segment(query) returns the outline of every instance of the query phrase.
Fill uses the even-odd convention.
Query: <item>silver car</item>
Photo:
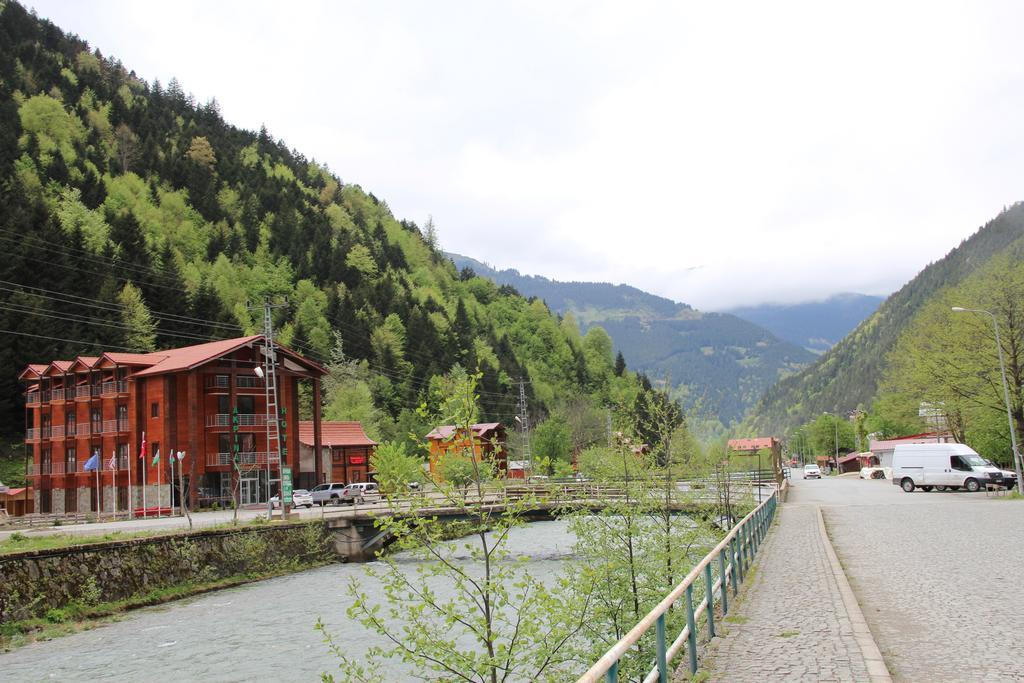
[[[317,504],[321,506],[328,504],[339,504],[342,498],[342,494],[346,486],[344,483],[335,482],[321,484],[317,486],[310,492],[313,504]]]
[[[314,505],[311,493],[304,489],[294,489],[292,493],[292,507],[295,508],[303,507],[310,508]],[[274,509],[280,508],[280,499],[277,493],[271,498],[271,502]]]

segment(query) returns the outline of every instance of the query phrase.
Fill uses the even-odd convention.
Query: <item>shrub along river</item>
[[[51,641],[32,644],[0,656],[0,677],[6,680],[45,681],[136,681],[153,680],[188,681],[315,680],[322,671],[335,672],[338,664],[314,627],[319,616],[344,650],[356,659],[379,640],[345,615],[350,600],[345,589],[351,577],[364,577],[364,564],[339,564],[272,579],[129,613],[120,621]],[[555,576],[571,553],[573,540],[565,521],[537,522],[511,531],[509,549],[530,558],[523,570],[544,581]],[[396,561],[414,563],[406,554],[398,554]],[[395,669],[394,676],[401,679],[401,670]]]

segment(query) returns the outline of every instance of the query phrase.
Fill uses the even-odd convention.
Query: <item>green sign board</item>
[[[282,505],[288,505],[292,504],[292,488],[293,490],[292,473],[291,468],[287,467],[282,467],[282,474],[281,484],[282,492]]]

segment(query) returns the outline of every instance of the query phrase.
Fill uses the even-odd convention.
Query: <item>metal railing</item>
[[[36,441],[41,439],[41,428],[27,428],[26,431],[26,441]]]
[[[239,414],[239,427],[253,427],[266,425],[266,414]],[[232,424],[232,414],[215,414],[206,416],[206,427],[230,427]]]
[[[278,452],[244,452],[238,454],[240,466],[249,466],[266,465],[268,461],[268,455],[270,463],[274,465],[278,464],[280,460]],[[226,452],[212,453],[207,454],[207,466],[230,466],[232,463],[232,453]]]
[[[40,405],[40,391],[32,391],[26,393],[26,405]]]
[[[64,425],[54,425],[50,427],[50,435],[49,435],[51,439],[57,439],[64,438],[65,434],[65,429]]]
[[[125,432],[129,431],[128,420],[126,419],[117,419],[113,420],[105,420],[102,424],[102,433],[107,434],[112,433]]]
[[[50,396],[49,400],[52,402],[63,401],[65,397],[65,390],[62,388],[58,389],[52,389],[50,392]]]
[[[75,399],[89,399],[94,395],[92,389],[91,385],[85,384],[87,385],[78,385],[75,389]]]
[[[685,647],[688,655],[688,665],[691,676],[697,673],[698,631],[702,625],[707,626],[708,638],[716,636],[715,613],[716,595],[724,617],[728,612],[729,586],[734,598],[776,513],[779,492],[776,488],[769,497],[731,529],[724,539],[694,567],[683,580],[650,612],[578,679],[578,683],[598,683],[602,678],[609,683],[618,682],[619,662],[651,628],[655,629],[656,652],[654,666],[644,679],[644,683],[667,682],[673,674],[670,665],[674,657]],[[667,639],[665,616],[680,599],[685,599],[687,625],[670,644]],[[703,577],[705,597],[698,605],[693,604],[693,585]],[[718,566],[718,580],[713,577],[713,564]]]
[[[120,393],[127,393],[127,381],[108,381],[101,384],[101,395],[108,395]]]

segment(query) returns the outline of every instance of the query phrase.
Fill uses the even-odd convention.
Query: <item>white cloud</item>
[[[1017,34],[1024,8],[1014,3],[858,3],[841,7],[821,2],[721,3],[693,7],[677,3],[396,4],[133,2],[68,3],[38,0],[37,11],[119,58],[146,79],[176,77],[202,101],[216,95],[227,121],[254,129],[264,122],[276,137],[386,200],[398,216],[420,221],[433,213],[445,247],[498,265],[558,278],[623,281],[701,307],[820,298],[839,291],[891,292],[1020,196],[1024,54]]]

